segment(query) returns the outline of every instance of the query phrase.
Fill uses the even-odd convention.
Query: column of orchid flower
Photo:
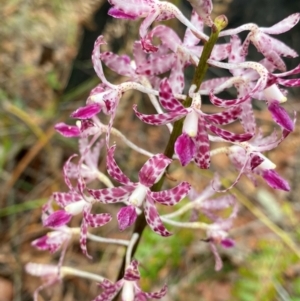
[[[221,270],[222,262],[217,250],[218,243],[226,248],[234,246],[234,241],[227,236],[237,212],[237,203],[233,195],[225,194],[215,198],[215,192],[225,192],[234,186],[243,174],[254,180],[254,174],[262,176],[268,185],[275,189],[290,190],[289,185],[275,170],[275,164],[262,154],[277,147],[294,128],[294,122],[280,104],[287,100],[286,91],[278,86],[299,86],[300,79],[284,79],[300,72],[300,65],[288,72],[281,57],[297,57],[296,52],[281,42],[268,35],[285,33],[299,22],[300,14],[296,13],[269,28],[263,28],[253,24],[246,24],[235,29],[223,30],[227,24],[226,16],[217,17],[213,22],[210,16],[212,9],[212,0],[189,0],[193,8],[191,20],[187,19],[175,5],[157,0],[109,0],[112,7],[108,13],[113,17],[133,20],[144,18],[139,31],[140,39],[133,44],[133,59],[125,55],[120,56],[109,52],[100,53],[101,45],[106,44],[103,35],[97,38],[92,55],[94,70],[102,82],[91,91],[84,107],[79,108],[70,116],[78,120],[75,125],[57,124],[55,128],[64,137],[79,137],[79,152],[68,159],[63,168],[64,179],[69,191],[54,193],[43,209],[43,225],[52,230],[48,234],[33,241],[32,245],[41,250],[47,250],[53,253],[62,249],[58,265],[45,265],[30,263],[26,266],[28,272],[37,276],[46,276],[47,281],[36,290],[34,297],[37,301],[39,291],[69,275],[75,275],[99,282],[103,291],[95,300],[111,300],[122,290],[122,298],[127,301],[151,299],[159,299],[167,293],[166,284],[159,292],[151,293],[142,292],[138,284],[139,277],[138,262],[132,259],[142,233],[147,225],[160,236],[172,235],[162,223],[172,226],[203,230],[216,261],[215,268]],[[114,119],[122,94],[131,88],[147,94],[158,114],[146,115],[138,111],[136,104],[132,109],[142,122],[157,126],[166,125],[170,132],[170,138],[163,153],[153,154],[129,141],[123,133],[113,127]],[[124,264],[117,282],[113,283],[103,277],[62,265],[65,252],[73,236],[79,236],[81,250],[88,258],[87,239],[95,242],[119,244],[127,248]],[[239,172],[234,184],[222,190],[220,178],[216,173],[209,186],[201,193],[196,193],[189,183],[183,182],[168,190],[162,190],[166,170],[173,160],[179,160],[183,167],[192,162],[201,169],[210,168],[210,157],[225,152]],[[92,206],[97,202],[108,204],[120,202],[124,204],[116,216],[121,231],[134,224],[133,235],[126,240],[99,237],[89,232],[88,227],[100,227],[111,221],[112,217],[109,213],[92,214]],[[121,170],[114,158],[117,145],[109,143],[113,134],[135,151],[149,157],[138,173],[138,182],[132,182]],[[256,125],[252,104],[253,99],[264,100],[273,119],[282,130],[279,138],[276,130],[266,138]],[[170,27],[159,25],[150,30],[150,25],[155,21],[167,20],[175,17],[187,27],[183,41]],[[172,213],[160,217],[155,204],[173,206],[186,197],[190,198],[190,202]],[[230,70],[231,77],[204,80],[209,65]],[[128,77],[128,81],[115,85],[107,80],[103,72],[102,63],[120,75]],[[114,187],[109,177],[99,171],[98,162],[102,146],[107,148],[106,165],[108,175],[121,185]],[[202,111],[201,95],[208,95],[212,105],[225,109],[221,113],[208,114]],[[192,83],[187,95],[183,94],[185,86],[184,71],[189,64],[196,67]],[[259,62],[246,61],[247,51],[251,42],[265,58]],[[237,89],[237,98],[228,100],[221,99],[215,95],[233,86]],[[239,134],[227,131],[221,127],[239,120],[245,133]],[[73,228],[66,226],[76,214],[82,214],[81,228]],[[231,214],[225,219],[217,216],[215,211],[231,208]],[[88,184],[97,179],[108,188],[91,189]],[[228,146],[212,150],[209,145],[214,142],[226,142]],[[178,221],[178,217],[188,211],[192,212],[190,221]],[[230,36],[229,43],[217,44],[218,36]],[[246,30],[250,31],[243,44],[237,34]],[[102,124],[100,112],[110,116],[108,125]],[[199,214],[205,214],[212,223],[198,222]],[[209,38],[203,31],[204,24],[212,29]],[[154,36],[160,39],[160,45],[152,45]],[[53,206],[54,201],[62,209],[54,211]],[[161,78],[168,71],[169,77]],[[277,69],[283,73],[273,73]]]

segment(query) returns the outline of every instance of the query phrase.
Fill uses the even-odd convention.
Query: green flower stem
[[[212,30],[211,35],[209,39],[204,45],[203,51],[198,64],[196,68],[192,84],[196,86],[196,93],[199,89],[201,84],[206,74],[208,67],[207,61],[211,54],[213,48],[217,41],[220,31],[226,27],[227,23],[227,18],[223,15],[216,18]],[[174,126],[164,153],[168,158],[172,158],[174,151],[174,146],[177,139],[181,134],[183,125],[184,117],[174,123]],[[136,220],[134,229],[133,233],[139,234],[139,236],[134,246],[133,246],[131,255],[134,256],[143,232],[147,224],[144,214],[140,214]],[[163,176],[157,183],[152,186],[151,191],[160,191],[164,182],[165,176]],[[117,279],[119,280],[123,278],[126,260],[125,256],[124,256],[121,268]],[[189,95],[183,102],[184,107],[189,107],[192,102],[192,98]]]

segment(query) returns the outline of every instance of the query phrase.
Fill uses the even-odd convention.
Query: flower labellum
[[[122,231],[126,229],[128,227],[132,225],[135,221],[137,217],[137,215],[136,210],[134,206],[130,205],[131,206],[128,206],[121,208],[117,215],[117,219],[119,224],[119,229]]]

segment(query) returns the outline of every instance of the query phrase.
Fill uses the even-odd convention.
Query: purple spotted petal
[[[77,137],[79,136],[81,132],[79,128],[76,126],[66,125],[68,124],[63,123],[60,123],[56,124],[55,127],[54,127],[56,131],[65,137],[69,137],[67,138],[73,137]]]
[[[81,250],[84,255],[90,259],[92,259],[92,257],[88,254],[87,247],[87,239],[88,225],[85,219],[82,219],[82,221],[80,231],[80,237],[79,241]]]
[[[59,231],[54,231],[47,234],[33,241],[32,241],[31,245],[35,247],[40,250],[48,250],[52,253],[56,252],[61,246],[65,241],[69,239],[71,235],[68,233],[61,231],[57,230]]]
[[[47,217],[43,222],[43,226],[46,227],[59,227],[65,225],[71,220],[72,216],[72,215],[68,213],[64,210],[59,210],[57,211],[56,211]]]
[[[209,96],[211,101],[213,105],[220,107],[226,107],[235,106],[240,104],[250,99],[251,98],[250,94],[248,94],[239,98],[227,100],[219,98],[212,93],[214,92],[210,92]],[[254,92],[253,90],[252,92]]]
[[[170,85],[172,88],[173,93],[177,93],[179,94],[183,93],[185,81],[184,75],[185,59],[184,55],[177,54],[177,58],[175,62],[172,67],[170,74],[169,81]]]
[[[163,154],[158,154],[153,156],[145,162],[139,173],[139,182],[147,187],[150,187],[159,180],[166,168],[172,161],[171,159],[167,157]]]
[[[146,220],[151,229],[158,234],[164,237],[166,237],[172,235],[164,226],[161,220],[154,204],[154,202],[148,194],[144,207],[144,211]]]
[[[163,45],[168,47],[174,53],[176,53],[178,45],[182,44],[181,40],[176,32],[171,28],[164,25],[158,25],[151,30],[148,35],[152,38],[154,37],[159,38],[161,42]]]
[[[131,206],[127,206],[120,209],[117,215],[118,225],[119,223],[119,229],[122,231],[129,227],[130,226],[134,223],[137,217],[137,215],[136,210],[134,206],[130,205]]]
[[[206,123],[206,127],[215,134],[228,141],[233,142],[242,142],[250,140],[253,136],[254,135],[250,133],[236,134],[223,129],[221,129],[213,125],[207,124]]]
[[[107,213],[95,214],[91,214],[90,211],[91,208],[88,206],[87,205],[84,209],[84,211],[83,216],[87,224],[91,227],[95,228],[100,227],[106,224],[110,221],[111,221],[112,217],[111,215]]]
[[[180,119],[185,116],[188,112],[188,110],[186,109],[181,109],[181,110],[168,113],[165,113],[150,115],[143,114],[137,111],[136,107],[138,107],[134,104],[133,109],[137,117],[142,121],[148,124],[153,125],[164,125],[168,123],[176,121]]]
[[[92,120],[87,119],[83,119],[79,122],[81,122],[80,129],[81,133],[81,137],[87,137],[91,135],[96,135],[94,134],[99,133],[99,128],[94,124]]]
[[[111,177],[115,178],[114,179],[120,183],[125,185],[130,184],[132,183],[128,177],[124,174],[117,164],[114,158],[114,154],[116,147],[116,145],[114,145],[110,147],[107,154],[107,171]]]
[[[75,157],[78,155],[77,154],[73,154],[73,155],[69,157],[69,158],[64,165],[63,170],[63,172],[64,180],[66,184],[70,190],[71,191],[75,190],[74,189],[72,184],[68,176],[68,170],[70,169],[69,166],[71,164],[71,160]]]
[[[163,205],[172,206],[176,204],[184,198],[190,190],[191,186],[188,182],[183,182],[181,183],[175,187],[167,190],[156,192],[149,192],[149,194],[154,201],[158,202]]]
[[[179,158],[180,162],[183,165],[181,166],[186,166],[194,157],[195,156],[196,148],[195,144],[192,138],[185,133],[182,133],[177,139],[175,143],[175,152]]]
[[[215,46],[212,51],[210,58],[211,59],[219,61],[221,61],[227,58],[228,58],[229,55],[231,50],[231,44],[227,43],[225,44],[215,45]]]
[[[157,75],[162,74],[170,70],[172,67],[175,61],[175,55],[176,54],[172,53],[171,54],[163,55],[153,58],[152,57],[145,61],[137,67],[136,72],[138,74],[143,74],[148,76],[153,75]]]
[[[262,175],[263,177],[266,181],[268,185],[274,189],[277,189],[286,191],[290,191],[290,187],[287,181],[280,176],[275,170],[264,170]]]
[[[112,301],[121,289],[125,280],[122,279],[114,284],[109,281],[110,280],[104,279],[99,285],[104,291],[93,300],[94,301]]]
[[[67,193],[63,192],[56,192],[52,195],[55,201],[59,206],[64,208],[66,206],[72,203],[82,200],[82,196],[75,192],[71,192]]]
[[[190,28],[187,28],[184,36],[183,43],[186,46],[194,46],[198,44],[199,43],[199,39],[193,34]],[[191,17],[191,22],[199,31],[203,32],[203,28],[204,26],[203,21],[199,15],[193,9]]]
[[[110,69],[119,74],[124,76],[133,77],[135,76],[135,72],[133,68],[132,68],[130,64],[131,58],[126,55],[122,55],[120,56],[115,54],[111,52],[103,52],[105,53],[101,53],[100,58],[104,64],[110,68]]]
[[[212,9],[213,7],[212,0],[188,0],[191,4],[193,8],[196,12],[201,18],[207,26],[211,27],[213,24],[213,22],[210,15],[211,15]]]
[[[143,65],[145,61],[147,61],[146,53],[143,50],[140,41],[135,41],[133,47],[133,54],[135,62],[136,62],[137,68],[141,65]]]
[[[250,156],[250,164],[252,172],[253,170],[254,169],[261,164],[264,160],[261,156],[251,153]]]
[[[138,268],[138,261],[136,260],[132,260],[132,261],[128,267],[126,269],[124,275],[124,279],[128,281],[138,281],[140,278],[140,274]]]
[[[281,85],[282,85],[286,87],[299,87],[300,85],[300,81],[299,77],[298,79],[279,79],[278,77],[277,82]]]
[[[151,299],[160,299],[166,295],[167,291],[167,285],[164,285],[162,289],[156,292],[145,292],[139,291],[141,292],[137,293],[136,298],[137,301],[143,301],[146,299],[144,298]]]
[[[173,95],[173,93],[169,82],[167,78],[165,78],[161,81],[160,85],[159,94],[159,100],[163,108],[169,111],[176,111],[184,109],[184,107]]]
[[[209,139],[205,126],[203,118],[199,118],[198,121],[198,128],[197,135],[194,140],[195,141],[196,149],[195,155],[194,157],[194,161],[199,168],[204,169],[208,169],[210,165],[210,148]]]
[[[102,203],[108,204],[109,203],[114,203],[123,202],[127,200],[132,192],[136,188],[137,184],[134,184],[130,186],[124,186],[109,188],[96,190],[90,189],[88,189],[88,191],[94,198],[98,200]]]
[[[225,111],[219,113],[215,113],[210,115],[205,115],[205,119],[212,123],[219,125],[224,125],[229,124],[237,120],[242,112],[241,106],[234,106],[234,107]]]
[[[261,29],[264,33],[271,34],[280,34],[290,30],[292,28],[299,22],[300,14],[300,13],[294,13],[281,21],[272,26],[268,28],[261,28]]]
[[[156,3],[155,2],[154,0],[126,0],[128,1],[120,0],[109,0],[109,2],[115,9],[120,11],[127,15],[133,16],[139,18],[145,16],[145,14],[148,14],[152,7],[151,3],[152,4]]]
[[[281,127],[290,132],[294,130],[294,123],[284,108],[280,106],[279,102],[275,100],[269,104],[268,108],[272,115],[272,117],[276,123],[280,125]]]
[[[88,119],[99,113],[101,111],[101,107],[99,103],[92,103],[82,107],[78,108],[77,110],[73,112],[70,116],[74,118],[83,119]]]

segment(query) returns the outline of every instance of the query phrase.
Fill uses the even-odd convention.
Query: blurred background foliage
[[[94,73],[90,58],[94,41],[99,34],[104,34],[108,44],[106,48],[122,54],[131,52],[131,46],[137,35],[137,23],[110,19],[106,14],[109,6],[106,0],[51,0],[2,0],[0,14],[0,224],[0,301],[23,301],[32,300],[32,293],[41,280],[26,275],[23,268],[25,263],[31,261],[47,263],[57,261],[58,256],[34,250],[29,243],[46,232],[40,221],[41,207],[53,191],[66,191],[61,170],[65,160],[77,150],[77,139],[65,139],[56,134],[52,127],[59,121],[72,122],[69,118],[70,112],[83,105],[90,89],[99,82]],[[214,261],[202,233],[186,230],[173,229],[174,236],[164,239],[146,230],[136,256],[141,261],[142,287],[146,290],[158,288],[165,282],[169,282],[169,295],[163,300],[216,301],[265,301],[269,300],[300,301],[300,230],[299,225],[300,215],[299,196],[300,192],[299,127],[297,122],[296,131],[279,148],[267,155],[277,164],[278,170],[290,183],[293,189],[290,193],[272,191],[262,183],[257,189],[244,178],[234,190],[240,203],[240,214],[231,233],[236,242],[236,247],[231,250],[220,250],[224,263],[224,269],[218,273],[214,271]],[[229,28],[248,22],[254,22],[266,27],[272,25],[292,13],[300,10],[300,2],[292,0],[214,0],[214,16],[224,13],[229,17]],[[124,251],[122,247],[89,244],[89,250],[97,262],[90,262],[81,255],[77,239],[67,252],[66,264],[104,275],[112,280],[116,277]],[[131,108],[142,96],[138,93],[127,92],[122,101],[116,120],[116,127],[121,129],[131,140],[141,144],[151,140],[151,151],[161,151],[164,147],[166,132],[142,125],[133,117]],[[41,300],[92,300],[99,292],[98,284],[75,278],[70,278],[41,294]],[[200,192],[213,175],[190,167],[185,170],[175,166],[172,171],[172,177],[189,180]],[[138,158],[119,142],[120,151],[117,158],[129,175],[141,166],[146,158]],[[232,182],[237,174],[224,158],[214,158],[214,165],[227,180]],[[300,52],[299,24],[291,32],[278,37]],[[127,233],[118,233],[115,221],[94,232],[106,236],[125,238]],[[267,111],[259,111],[257,117],[266,133],[271,132],[273,124]],[[290,92],[286,109],[299,111],[299,91],[295,89]],[[191,12],[187,1],[174,0],[187,16]],[[176,28],[182,36],[184,28],[172,19],[167,24]],[[108,71],[107,76],[113,82],[125,80]],[[289,68],[299,63],[299,59],[287,60]],[[105,172],[105,159],[100,159],[99,168]],[[113,215],[118,211],[112,206],[108,208]],[[78,225],[80,219],[74,219],[72,226]],[[253,52],[253,60],[258,56]],[[161,212],[168,210],[160,207]]]

